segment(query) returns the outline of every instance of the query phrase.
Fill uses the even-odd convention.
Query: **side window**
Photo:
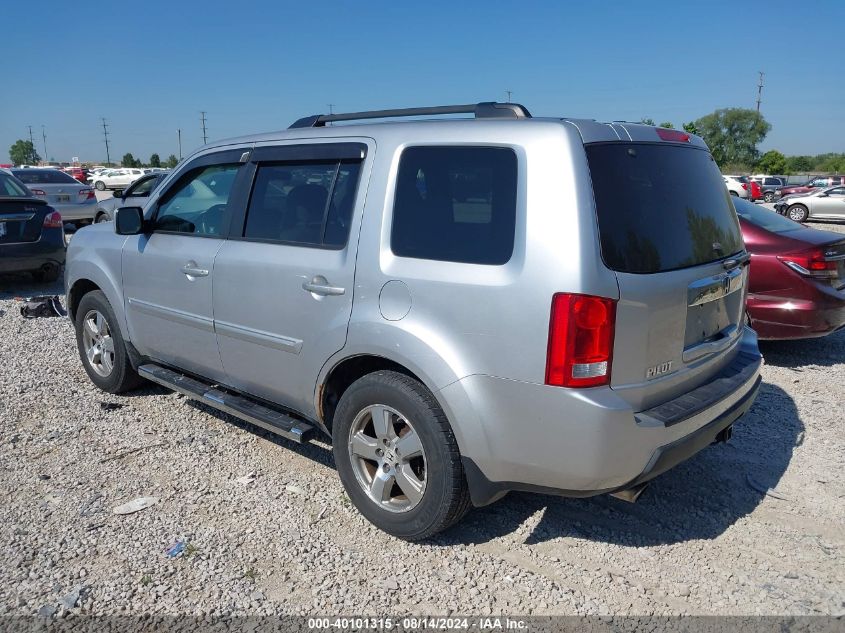
[[[828,191],[828,195],[833,196],[845,196],[845,187],[837,187],[839,188],[835,188]]]
[[[292,164],[259,164],[248,210],[244,234],[245,238],[337,248],[346,245],[360,170],[360,162],[329,161]]]
[[[428,146],[408,148],[403,152],[398,170],[390,247],[397,256],[466,263],[497,265],[505,264],[513,254],[517,191],[517,157],[510,148],[451,146],[445,147]]]
[[[155,219],[154,230],[177,232],[205,236],[220,236],[228,226],[230,215],[227,207],[234,179],[241,165],[237,164],[203,166],[186,174],[163,196]]]
[[[157,178],[150,178],[133,186],[127,194],[127,197],[144,197],[149,195],[158,180]]]

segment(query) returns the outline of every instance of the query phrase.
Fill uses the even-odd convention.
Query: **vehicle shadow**
[[[17,297],[28,297],[40,295],[59,295],[63,297],[64,293],[63,280],[61,277],[54,282],[36,282],[30,274],[26,273],[5,273],[0,275],[0,300],[8,300]]]
[[[584,499],[572,499],[513,492],[497,503],[473,511],[460,523],[432,540],[432,544],[447,546],[458,544],[483,543],[515,532],[528,521],[530,525],[524,543],[535,544],[563,537],[573,537],[634,547],[650,546],[716,538],[732,525],[755,509],[765,497],[765,490],[776,487],[789,464],[798,436],[804,428],[792,398],[776,385],[764,383],[753,407],[735,426],[733,438],[729,443],[708,447],[686,462],[655,479],[634,505],[605,495]],[[539,520],[534,516],[542,510]]]
[[[778,341],[760,341],[759,346],[767,365],[792,369],[803,366],[815,366],[828,367],[840,363],[845,355],[845,329],[823,337],[809,339]]]

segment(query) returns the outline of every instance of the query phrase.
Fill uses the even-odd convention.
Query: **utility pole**
[[[32,131],[32,126],[30,125],[28,126],[29,132],[30,141],[34,149],[34,141]]]
[[[207,144],[207,140],[206,117],[206,111],[201,111],[201,121],[203,136],[203,145]]]
[[[110,159],[109,142],[108,138],[110,133],[108,131],[108,126],[105,118],[103,117],[101,118],[104,132],[104,138],[107,156],[106,164],[108,167],[111,163]]]
[[[505,91],[507,95],[507,103],[511,103],[512,90],[505,90]]]
[[[181,128],[177,129],[178,137],[179,161],[180,160],[181,162],[182,156],[182,151],[181,132]]]
[[[329,113],[330,115],[333,114],[333,110],[334,104],[330,103],[328,104],[327,104],[329,108]]]
[[[759,76],[758,91],[757,99],[756,104],[757,113],[759,116],[761,102],[762,90],[764,86],[763,82],[764,72],[762,71],[758,71]]]
[[[42,135],[44,150],[44,160],[47,161],[49,160],[47,152],[46,139],[46,135],[45,126],[41,124],[42,130]]]

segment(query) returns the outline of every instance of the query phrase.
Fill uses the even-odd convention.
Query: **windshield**
[[[796,230],[803,226],[775,212],[742,199],[735,199],[733,202],[737,213],[740,218],[756,226],[768,231],[775,233],[783,233]]]
[[[30,197],[32,194],[26,190],[12,177],[7,174],[0,172],[0,196],[19,197]]]
[[[56,170],[48,170],[27,169],[23,170],[18,170],[12,173],[19,179],[26,184],[80,184],[76,180],[67,174]]]
[[[711,155],[704,150],[671,144],[613,142],[585,146],[591,174],[600,234],[602,254],[605,264],[613,270],[632,273],[651,273],[695,266],[725,258],[744,249],[737,217],[719,171]]]

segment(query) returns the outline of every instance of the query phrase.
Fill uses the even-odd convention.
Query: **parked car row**
[[[797,185],[787,185],[784,177],[761,175],[752,176],[724,175],[723,178],[730,193],[734,196],[754,201],[761,200],[770,203],[788,195],[803,193],[809,193],[819,188],[829,187],[838,184],[845,184],[845,176],[820,176],[812,178],[808,181]]]

